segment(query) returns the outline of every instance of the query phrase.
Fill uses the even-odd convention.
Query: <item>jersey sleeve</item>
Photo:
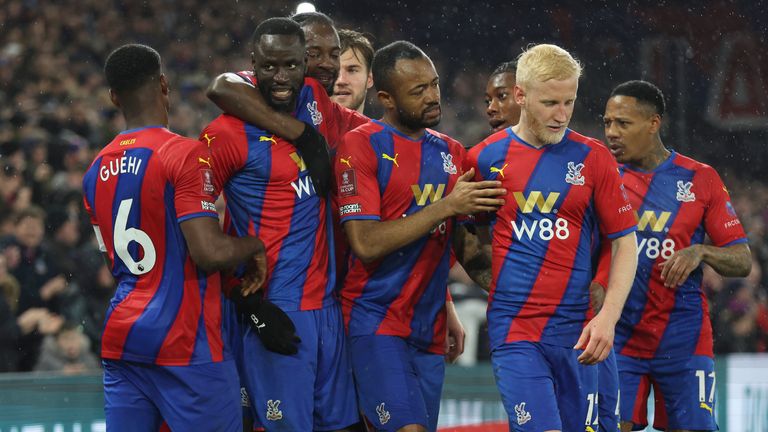
[[[207,126],[202,132],[199,139],[210,151],[211,163],[214,175],[214,184],[217,194],[221,192],[230,178],[245,165],[248,145],[244,134],[238,132],[243,130],[242,122],[228,115],[222,115]]]
[[[705,210],[704,219],[705,230],[710,237],[714,246],[723,247],[748,241],[742,225],[730,200],[729,194],[720,177],[713,168],[707,166],[702,170],[704,184],[709,193],[709,203]]]
[[[381,196],[377,177],[378,169],[377,158],[371,147],[367,135],[359,131],[354,131],[345,135],[334,159],[334,173],[336,178],[338,203],[341,222],[360,219],[381,220],[380,207],[380,200]]]
[[[339,147],[345,134],[361,125],[368,123],[370,119],[362,114],[342,106],[332,101],[318,81],[308,77],[305,81],[305,86],[310,88],[312,97],[316,103],[316,108],[321,115],[319,118],[316,116],[312,117],[314,125],[316,119],[322,119],[318,126],[321,134],[325,137],[329,147],[333,150]]]
[[[168,171],[169,179],[174,188],[174,202],[178,221],[181,222],[195,217],[206,216],[218,218],[218,214],[215,207],[216,189],[214,185],[214,173],[210,160],[210,150],[200,142],[192,139],[180,138],[169,143],[162,154],[165,166]]]
[[[594,169],[595,182],[593,199],[599,220],[599,226],[601,234],[609,239],[615,239],[637,230],[637,222],[619,173],[618,166],[613,157],[602,144],[598,142],[593,149],[594,159],[590,162]]]

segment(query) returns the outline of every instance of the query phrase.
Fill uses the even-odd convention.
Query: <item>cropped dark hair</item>
[[[377,90],[389,92],[392,92],[391,78],[391,74],[398,60],[405,59],[411,60],[421,58],[427,58],[426,54],[419,48],[410,42],[404,41],[396,41],[376,51],[372,63],[372,71],[374,83]]]
[[[324,24],[329,26],[334,27],[334,23],[332,19],[327,15],[323,13],[315,11],[316,12],[306,12],[295,14],[289,18],[302,26],[313,24]]]
[[[298,23],[289,18],[279,17],[275,17],[262,21],[256,28],[252,35],[251,40],[252,45],[257,44],[263,35],[282,35],[297,36],[300,40],[302,46],[306,44],[304,33]]]
[[[354,30],[344,29],[340,29],[338,32],[340,40],[340,45],[342,53],[349,49],[357,50],[363,58],[362,61],[368,70],[371,70],[374,53],[373,47],[369,39],[363,34]]]
[[[492,72],[491,76],[499,75],[500,74],[507,73],[516,74],[517,65],[517,61],[513,60],[511,61],[504,62],[498,65]]]
[[[114,91],[119,93],[136,89],[153,79],[157,79],[160,75],[161,63],[161,58],[158,52],[154,49],[146,45],[138,44],[127,44],[116,49],[109,54],[104,67],[104,71],[108,85]]]
[[[638,102],[654,110],[660,117],[664,116],[666,107],[664,97],[662,91],[656,86],[650,82],[639,80],[631,80],[623,83],[614,88],[610,97],[619,96],[627,96],[636,98]]]

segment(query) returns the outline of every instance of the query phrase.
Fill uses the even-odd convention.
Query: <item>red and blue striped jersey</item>
[[[390,221],[413,214],[450,193],[460,175],[464,149],[458,142],[440,133],[427,129],[422,138],[412,139],[386,124],[374,120],[346,134],[334,160],[334,165],[341,223],[352,220],[367,220]],[[454,222],[452,217],[440,224],[432,232],[377,261],[367,265],[352,255],[349,262],[349,268],[341,289],[342,308],[349,335],[356,336],[377,334],[404,337],[418,348],[443,355],[446,330],[446,287],[451,255],[451,238]]]
[[[176,366],[221,361],[230,355],[222,340],[222,297],[219,273],[207,274],[192,262],[180,225],[183,221],[198,217],[217,217],[214,203],[215,193],[209,150],[197,141],[179,136],[160,126],[124,131],[99,153],[83,178],[84,202],[102,249],[108,256],[118,288],[108,308],[102,340],[102,358]]]
[[[616,328],[615,351],[624,355],[643,358],[698,355],[713,356],[712,331],[706,297],[702,290],[702,268],[697,268],[681,286],[667,289],[660,277],[661,271],[660,265],[678,251],[692,245],[703,243],[706,235],[710,237],[714,246],[721,247],[747,242],[744,230],[730,202],[729,195],[716,171],[711,167],[672,151],[669,158],[652,171],[645,172],[626,165],[621,167],[624,182],[633,208],[637,209],[638,229],[638,267],[632,288]],[[609,257],[603,257],[602,266]]]
[[[589,285],[593,275],[594,230],[598,230],[612,240],[636,230],[636,223],[622,185],[615,160],[603,145],[597,140],[583,136],[569,129],[561,142],[537,148],[528,144],[508,128],[492,135],[469,151],[465,169],[475,168],[477,180],[499,180],[507,191],[504,206],[493,215],[487,215],[492,226],[492,279],[488,312],[489,332],[492,349],[514,341],[529,341],[571,347],[576,343],[586,321],[589,304]]]
[[[217,190],[223,190],[226,203],[225,228],[231,235],[260,237],[266,248],[268,274],[264,289],[267,298],[286,311],[319,309],[332,304],[336,267],[333,253],[334,241],[330,200],[317,196],[306,166],[297,149],[289,142],[232,116],[222,114],[203,130],[201,141],[211,146]],[[336,142],[348,126],[342,120],[337,109],[318,82],[307,78],[298,98],[296,118],[316,127],[331,142]]]

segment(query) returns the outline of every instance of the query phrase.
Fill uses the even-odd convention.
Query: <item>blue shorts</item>
[[[256,423],[262,425],[271,431],[301,431],[342,429],[360,421],[349,357],[345,345],[345,337],[341,311],[338,304],[321,309],[305,311],[286,312],[294,323],[301,341],[298,354],[289,356],[267,351],[252,328],[246,325],[242,353],[245,384]]]
[[[641,430],[647,426],[647,402],[651,386],[653,386],[655,398],[655,409],[654,428],[661,430],[674,429],[713,431],[718,429],[714,416],[715,404],[715,383],[714,360],[707,356],[695,355],[685,358],[651,359],[642,359],[616,354],[622,394],[621,419],[626,422],[632,421],[635,430]]]
[[[597,367],[579,364],[577,358],[583,351],[541,343],[525,342],[506,343],[493,351],[491,356],[494,373],[504,406],[509,416],[510,431],[537,431],[548,430],[581,431],[595,423],[598,415],[597,404]]]
[[[612,348],[608,357],[597,365],[598,371],[598,420],[600,432],[616,432],[620,431],[619,411],[620,407],[619,379],[615,353]]]
[[[445,373],[445,359],[443,355],[426,352],[414,347],[401,337],[380,335],[350,337],[350,351],[361,408],[369,423],[377,431],[395,431],[407,425],[418,424],[432,431],[436,431],[442,387]]]
[[[235,364],[232,360],[188,366],[163,366],[114,360],[104,360],[104,381],[105,411],[107,430],[111,432],[138,432],[159,430],[164,419],[171,430],[190,430],[229,431],[242,430],[242,421],[238,380]]]

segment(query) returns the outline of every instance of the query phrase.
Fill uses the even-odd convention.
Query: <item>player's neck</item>
[[[133,129],[157,125],[168,126],[168,112],[166,107],[160,99],[150,101],[144,98],[139,97],[123,104],[123,113],[126,123],[126,129]]]
[[[645,171],[651,171],[655,169],[670,157],[671,152],[665,147],[661,141],[657,139],[653,149],[647,153],[644,157],[637,161],[630,164]]]
[[[425,132],[425,128],[418,128],[414,129],[406,126],[399,121],[394,113],[386,112],[380,121],[389,125],[398,131],[407,136],[415,140],[421,139]]]

